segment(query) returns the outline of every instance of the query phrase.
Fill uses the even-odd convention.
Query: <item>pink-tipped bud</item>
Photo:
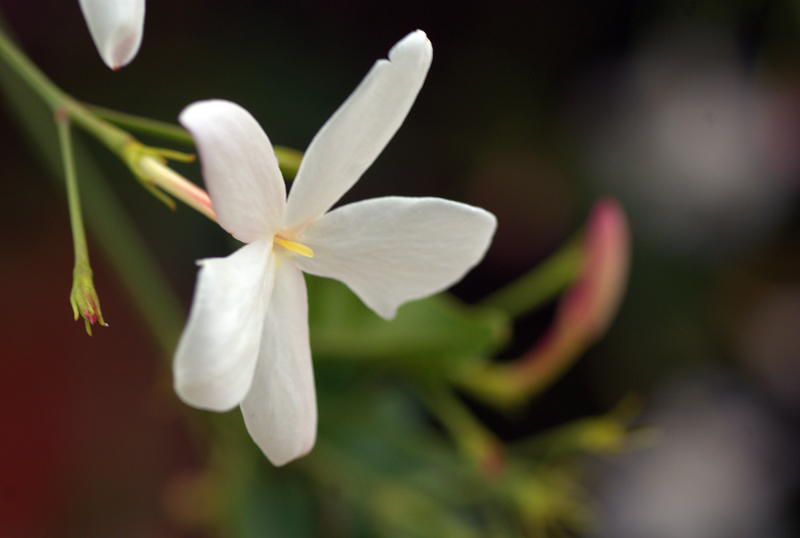
[[[602,336],[615,316],[623,298],[628,278],[631,251],[629,227],[624,211],[616,200],[609,198],[604,198],[595,203],[587,223],[584,241],[584,259],[579,277],[562,298],[558,306],[556,323],[574,325],[587,341],[593,341]]]
[[[562,297],[558,305],[553,323],[539,342],[513,365],[521,376],[519,382],[530,391],[540,389],[558,377],[575,359],[604,334],[619,309],[627,283],[630,261],[630,232],[624,211],[615,199],[604,198],[595,203],[587,222],[583,243],[583,262],[577,279]]]
[[[490,365],[467,371],[462,382],[478,396],[502,405],[519,405],[554,381],[590,346],[603,336],[616,315],[623,298],[628,278],[631,252],[630,232],[624,211],[616,200],[604,198],[595,203],[588,219],[583,239],[581,266],[577,277],[558,303],[553,322],[544,335],[524,354],[515,361],[499,365]]]

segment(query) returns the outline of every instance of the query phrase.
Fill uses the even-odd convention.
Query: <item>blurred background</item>
[[[551,2],[504,0],[493,2],[246,1],[162,0],[148,2],[142,50],[131,65],[113,74],[98,58],[76,1],[0,0],[6,23],[35,63],[63,89],[81,101],[173,123],[184,106],[198,99],[223,98],[240,103],[258,119],[274,143],[302,149],[373,64],[410,30],[424,29],[434,45],[434,62],[424,87],[401,131],[344,201],[384,195],[439,196],[477,205],[497,214],[500,228],[485,261],[452,291],[471,303],[527,272],[574,235],[598,195],[615,195],[627,210],[633,234],[634,255],[627,297],[606,338],[582,357],[564,377],[512,419],[475,406],[474,410],[502,440],[511,441],[585,416],[606,413],[628,394],[644,402],[639,424],[660,432],[648,446],[590,460],[586,482],[595,521],[584,534],[601,537],[786,537],[799,535],[800,397],[800,3],[794,1],[718,0]],[[0,538],[215,536],[185,503],[202,486],[195,478],[206,454],[169,385],[169,352],[153,336],[89,230],[91,255],[107,328],[95,327],[91,339],[73,318],[68,301],[73,260],[68,212],[62,187],[23,135],[6,103],[0,106],[0,147],[3,310],[0,326]],[[182,205],[173,213],[141,188],[122,165],[87,138],[85,144],[100,164],[181,306],[188,308],[196,274],[195,259],[230,253],[230,239],[213,223]],[[531,345],[553,313],[548,310],[519,322],[509,358]],[[330,530],[314,510],[295,514],[312,536],[350,535]],[[267,523],[251,536],[299,536],[296,528]],[[199,179],[196,165],[174,166],[189,177]]]

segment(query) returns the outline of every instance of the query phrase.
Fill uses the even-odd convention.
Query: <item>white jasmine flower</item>
[[[92,38],[104,63],[111,69],[116,70],[130,63],[136,55],[140,47],[143,32],[145,9],[145,0],[79,0],[80,6],[87,23]]]
[[[181,112],[180,120],[195,139],[205,181],[220,225],[246,245],[228,257],[202,260],[189,320],[180,339],[174,361],[175,390],[189,406],[224,412],[240,405],[250,435],[274,465],[282,465],[309,452],[315,442],[317,419],[316,399],[308,335],[307,296],[302,271],[343,281],[375,312],[389,320],[402,303],[441,291],[458,280],[483,257],[496,227],[496,217],[482,209],[442,199],[390,197],[362,201],[328,211],[373,162],[403,122],[424,81],[432,58],[432,47],[422,31],[413,32],[393,47],[387,60],[378,61],[358,87],[315,136],[305,154],[287,201],[284,182],[269,140],[254,118],[237,104],[217,100],[194,103]]]

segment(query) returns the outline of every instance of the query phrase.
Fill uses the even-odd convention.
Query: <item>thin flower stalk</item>
[[[75,320],[80,316],[84,318],[86,331],[91,336],[91,325],[97,322],[101,325],[106,326],[101,312],[99,300],[93,282],[93,273],[90,265],[89,256],[82,214],[79,191],[73,158],[69,118],[61,114],[56,114],[56,121],[61,149],[65,180],[68,196],[68,203],[74,248],[74,257],[73,284],[70,296],[70,300]]]
[[[185,145],[194,145],[194,141],[189,133],[178,125],[95,106],[88,106],[89,110],[99,117],[119,127],[130,131],[153,136]],[[297,173],[303,154],[299,151],[288,147],[275,145],[273,149],[278,160],[281,171],[285,179],[290,180],[294,178]]]
[[[158,168],[145,165],[146,171],[141,168],[142,158],[148,156],[156,160],[162,161],[164,157],[181,160],[189,160],[177,152],[150,148],[142,144],[127,132],[104,120],[56,86],[46,76],[8,37],[0,28],[0,56],[29,87],[41,98],[54,114],[69,118],[72,124],[79,127],[94,137],[125,162],[140,182],[156,196],[172,208],[174,205],[169,198],[155,188],[155,186],[211,218],[213,214],[203,202],[198,187],[175,172],[165,173],[165,166]],[[147,172],[158,171],[152,174]]]
[[[477,467],[484,476],[490,479],[498,479],[504,471],[506,466],[505,448],[502,442],[473,415],[450,387],[434,382],[428,382],[417,392],[433,415],[450,434],[462,454]]]

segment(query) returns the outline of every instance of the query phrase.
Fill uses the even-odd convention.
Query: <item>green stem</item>
[[[190,182],[180,176],[178,181],[171,177],[163,182],[165,175],[148,176],[141,170],[140,161],[142,157],[148,156],[160,159],[170,155],[156,149],[147,148],[126,132],[104,120],[57,87],[11,40],[0,27],[0,57],[48,106],[53,114],[62,115],[70,119],[72,123],[78,126],[93,136],[126,163],[140,182],[154,194],[168,205],[172,204],[171,200],[155,189],[154,185],[207,215],[212,214],[209,203],[207,212],[197,208],[198,200],[194,193],[197,188]]]
[[[186,145],[193,146],[194,142],[190,134],[184,129],[177,125],[166,122],[159,121],[92,105],[86,105],[90,110],[99,117],[122,128],[157,137]]]
[[[53,112],[59,108],[64,100],[65,96],[63,92],[48,79],[12,42],[0,27],[0,56],[28,86],[35,89],[37,93],[47,104]]]
[[[103,253],[129,295],[164,359],[164,379],[168,379],[168,361],[171,357],[186,318],[186,313],[172,287],[159,268],[159,263],[138,231],[116,193],[110,188],[108,178],[95,163],[82,141],[73,137],[73,158],[81,185],[82,206],[88,227],[93,233],[93,240]],[[29,89],[29,85],[7,66],[6,62],[0,61],[0,87],[8,101],[8,111],[19,123],[21,132],[38,152],[39,160],[55,178],[62,178],[65,172],[57,133],[54,128],[53,115]]]
[[[70,119],[62,114],[56,114],[56,123],[68,197],[68,203],[74,248],[74,255],[73,284],[70,296],[70,300],[76,321],[79,315],[84,318],[87,333],[91,335],[91,325],[98,321],[102,325],[106,325],[103,319],[97,294],[94,287],[92,270],[90,264],[86,236],[83,221],[79,191],[72,147]]]
[[[419,394],[428,408],[450,434],[461,451],[470,460],[476,463],[479,469],[488,477],[494,478],[502,471],[504,464],[503,445],[487,428],[483,426],[449,388],[431,381],[419,390]]]
[[[583,254],[580,242],[573,240],[532,270],[526,274],[481,301],[478,305],[498,308],[505,311],[512,317],[519,317],[553,299],[570,285],[578,275]]]
[[[90,110],[99,117],[125,129],[187,145],[194,145],[194,141],[189,133],[184,129],[177,125],[95,106],[89,106]],[[279,161],[279,166],[284,177],[290,180],[294,178],[297,173],[303,153],[297,150],[283,146],[276,146],[272,148]]]
[[[89,258],[78,187],[73,157],[69,119],[64,116],[57,116],[56,122],[61,149],[62,160],[64,168],[71,228],[73,236],[75,262],[76,266],[83,263],[89,265]]]
[[[133,139],[129,134],[101,120],[56,86],[8,37],[4,32],[0,29],[0,56],[30,88],[40,96],[54,114],[62,110],[77,125],[94,135],[103,143],[118,155],[124,145]]]

